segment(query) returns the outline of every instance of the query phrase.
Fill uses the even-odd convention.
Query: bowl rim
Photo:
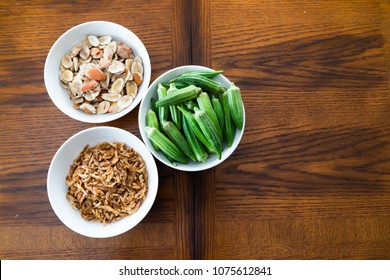
[[[159,152],[155,151],[148,138],[145,131],[140,128],[143,124],[145,116],[142,116],[146,109],[144,109],[146,105],[144,103],[148,102],[153,96],[148,97],[152,88],[157,86],[157,85],[163,77],[167,76],[173,72],[191,68],[191,70],[189,71],[204,70],[214,71],[214,69],[205,66],[199,65],[190,65],[185,65],[176,67],[165,72],[158,76],[149,86],[144,97],[141,102],[138,114],[138,123],[139,129],[142,139],[149,150],[153,155],[156,158],[165,165],[177,170],[192,172],[203,171],[214,167],[220,164],[226,160],[236,149],[241,141],[244,133],[246,121],[245,107],[243,103],[244,115],[243,126],[242,130],[236,130],[236,138],[238,136],[237,141],[235,139],[236,145],[231,147],[224,146],[226,150],[222,154],[222,158],[219,160],[212,163],[208,162],[202,163],[199,162],[195,163],[191,161],[191,163],[197,165],[193,165],[177,163],[177,165],[174,165],[170,162]],[[231,82],[228,78],[222,74],[219,75],[226,81]]]
[[[98,238],[104,238],[113,237],[124,233],[130,230],[140,223],[147,215],[150,211],[156,199],[159,185],[159,179],[157,166],[153,156],[143,142],[136,136],[130,132],[120,128],[109,126],[98,126],[82,130],[74,134],[62,143],[54,155],[50,163],[47,174],[46,186],[47,194],[51,207],[57,217],[66,227],[79,234],[87,237]],[[128,220],[124,227],[116,226],[110,231],[109,230],[91,233],[77,227],[77,223],[80,222],[90,223],[97,227],[109,227],[111,223],[105,224],[95,221],[88,221],[82,218],[81,215],[78,215],[79,221],[71,224],[65,214],[63,214],[64,209],[60,208],[55,202],[56,201],[55,190],[56,187],[52,185],[52,180],[59,180],[54,173],[56,163],[61,160],[62,154],[67,146],[72,142],[76,141],[81,135],[91,133],[98,130],[109,132],[111,135],[114,131],[128,137],[129,141],[125,144],[133,149],[136,145],[142,148],[142,153],[137,151],[142,157],[144,159],[148,174],[148,194],[138,210],[133,214],[125,217],[118,221],[112,222],[114,223],[120,222],[124,224]],[[126,144],[129,142],[135,143],[133,142],[136,141],[137,145]],[[79,211],[72,208],[67,200],[70,207],[69,210]],[[66,189],[65,177],[64,179],[63,185]],[[67,201],[66,195],[62,198]],[[80,150],[87,144],[83,144]],[[104,140],[97,142],[99,143],[104,141]],[[125,142],[120,140],[117,142]],[[139,212],[136,216],[132,216]],[[90,140],[86,142],[91,142]],[[78,152],[76,156],[80,153]]]
[[[136,108],[145,96],[151,79],[151,63],[149,53],[141,39],[132,31],[126,27],[115,22],[99,20],[95,20],[93,21],[89,21],[78,24],[70,28],[61,34],[52,45],[46,57],[44,68],[44,82],[46,91],[54,105],[65,115],[81,122],[88,123],[104,123],[116,120],[124,116]],[[99,115],[89,115],[81,111],[82,114],[75,113],[71,110],[66,110],[63,106],[56,101],[54,97],[57,92],[55,94],[51,89],[50,80],[53,73],[49,70],[52,57],[56,55],[56,50],[64,39],[76,30],[90,26],[98,25],[100,24],[111,26],[122,30],[130,35],[130,38],[140,46],[137,51],[145,54],[142,57],[144,68],[144,79],[141,85],[145,84],[142,92],[138,92],[136,97],[131,105],[127,108],[117,113],[110,113]],[[110,34],[106,34],[114,37],[116,37]],[[57,82],[60,82],[59,77]],[[63,93],[66,93],[65,88]],[[59,68],[59,62],[58,63],[58,70]],[[137,98],[138,95],[141,98]],[[76,109],[70,108],[72,109],[76,111]]]

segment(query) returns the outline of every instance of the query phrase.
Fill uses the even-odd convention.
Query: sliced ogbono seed
[[[137,95],[138,88],[137,84],[133,81],[128,81],[126,84],[126,94],[131,96],[134,97]]]
[[[121,95],[117,93],[104,93],[106,94],[102,94],[102,98],[105,100],[112,102],[114,102],[118,101],[121,97]]]
[[[122,109],[126,108],[130,106],[134,99],[132,96],[128,95],[125,95],[121,97],[117,102],[118,107]]]
[[[112,48],[108,45],[106,45],[106,46],[103,50],[103,58],[104,58],[110,61],[113,59],[114,52]]]
[[[110,93],[119,94],[121,92],[124,87],[124,80],[122,78],[118,78],[112,85],[110,91],[112,92]]]
[[[99,44],[102,45],[106,45],[111,42],[111,38],[112,40],[111,36],[106,35],[102,35],[104,36],[101,36],[97,39],[99,39]]]
[[[121,62],[117,61],[115,62],[114,62],[110,65],[108,69],[111,72],[109,73],[118,74],[123,73],[125,69],[125,64]]]
[[[138,62],[133,62],[131,67],[131,71],[133,74],[137,72],[141,74],[143,74],[143,67],[141,63],[137,61]]]
[[[100,43],[98,38],[97,37],[93,35],[90,35],[87,37],[90,44],[95,47],[99,46],[99,42]]]
[[[136,73],[133,73],[133,79],[135,83],[139,86],[142,84],[143,80],[142,74],[138,72],[134,72]]]
[[[71,68],[72,64],[73,64],[72,61],[71,57],[68,55],[64,55],[62,58],[61,62],[64,67],[67,68]]]
[[[73,57],[73,68],[75,72],[78,72],[79,68],[79,61],[78,57]]]
[[[80,105],[79,108],[85,112],[89,114],[95,114],[96,112],[96,108],[90,104],[88,103],[84,103]]]
[[[83,92],[87,92],[87,91],[95,88],[98,84],[98,82],[94,80],[91,80],[85,83],[84,84],[81,88],[82,93]]]
[[[80,58],[84,59],[85,60],[89,58],[90,54],[90,50],[86,44],[84,42],[81,46],[81,50],[79,54]]]
[[[103,58],[104,59],[100,59],[99,63],[99,67],[102,68],[107,68],[112,64],[111,60],[110,60]]]
[[[116,53],[121,57],[126,59],[130,58],[130,56],[132,53],[132,49],[127,45],[122,42],[118,42],[117,44],[117,48]]]
[[[142,58],[140,56],[136,56],[134,59],[134,62],[138,62],[142,64],[143,64]]]
[[[107,112],[108,112],[109,109],[111,104],[109,101],[103,101],[99,103],[96,109],[96,113],[99,114],[103,114]]]
[[[73,79],[73,72],[69,70],[64,70],[66,71],[62,71],[61,74],[61,79],[65,82],[71,82]]]
[[[86,92],[84,96],[85,100],[90,101],[91,101],[95,100],[96,96],[100,93],[95,94],[97,93],[93,93],[89,91],[87,92]]]
[[[118,108],[117,102],[111,102],[111,104],[108,110],[108,113],[117,113],[119,110],[119,106]]]
[[[126,59],[125,62],[125,66],[129,68],[127,69],[131,69],[131,67],[133,63],[134,60],[130,58],[128,59]]]
[[[98,81],[104,81],[106,79],[107,75],[104,73],[98,68],[91,68],[87,73],[87,75],[90,79]]]

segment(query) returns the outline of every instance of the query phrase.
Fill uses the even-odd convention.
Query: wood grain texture
[[[390,259],[390,158],[389,37],[389,5],[387,1],[217,1],[201,1],[206,12],[198,14],[203,29],[197,33],[207,50],[202,50],[204,62],[215,69],[224,69],[226,76],[241,88],[246,111],[246,128],[241,144],[230,158],[214,169],[213,183],[207,181],[205,190],[197,204],[202,209],[210,209],[205,228],[214,228],[200,257],[216,259]],[[205,173],[204,178],[211,178]]]
[[[193,206],[185,202],[190,199],[185,187],[181,188],[181,184],[185,185],[186,177],[158,163],[160,185],[155,204],[143,222],[130,231],[117,237],[105,239],[92,239],[81,236],[66,228],[55,215],[50,206],[46,192],[46,175],[51,160],[55,152],[65,140],[78,131],[95,125],[83,124],[64,115],[54,106],[46,92],[43,79],[43,69],[46,56],[51,46],[58,37],[69,28],[82,22],[94,20],[105,20],[118,23],[132,30],[144,43],[149,53],[152,64],[152,81],[159,75],[173,67],[190,63],[190,41],[177,39],[188,36],[189,21],[185,16],[187,2],[177,1],[100,1],[93,4],[85,1],[68,2],[40,0],[36,1],[0,1],[1,48],[0,53],[0,101],[2,112],[0,131],[1,138],[0,179],[0,259],[191,259],[192,230],[191,225],[193,216],[188,208]],[[140,137],[137,120],[138,109],[120,119],[106,124],[127,130]]]
[[[2,114],[0,129],[0,259],[390,259],[390,2],[385,0],[330,1],[214,0],[185,1],[177,0],[151,1],[100,1],[93,4],[85,1],[0,1],[0,103]],[[46,56],[52,44],[68,28],[89,20],[106,20],[119,23],[132,30],[144,43],[150,55],[152,66],[152,81],[165,71],[184,64],[198,64],[225,70],[224,74],[241,88],[246,112],[245,133],[240,145],[232,156],[215,168],[203,172],[187,173],[170,169],[158,162],[160,184],[155,204],[143,222],[130,231],[114,238],[92,239],[74,233],[62,224],[51,209],[46,192],[46,175],[52,157],[63,142],[76,132],[95,125],[81,123],[63,115],[50,100],[44,87],[43,69]],[[125,129],[140,137],[137,120],[138,109],[122,118],[105,124]]]

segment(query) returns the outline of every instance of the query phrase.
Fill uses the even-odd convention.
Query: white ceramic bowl
[[[188,164],[177,163],[176,166],[166,159],[166,158],[161,151],[155,151],[144,129],[143,129],[146,125],[146,114],[148,109],[151,108],[151,98],[158,100],[157,91],[158,83],[167,83],[172,79],[186,72],[193,71],[211,71],[214,70],[203,66],[193,65],[188,65],[175,68],[166,72],[157,78],[149,87],[145,96],[140,105],[138,120],[141,136],[146,145],[152,153],[159,161],[172,168],[184,171],[202,171],[216,166],[224,161],[232,154],[239,144],[243,135],[245,126],[245,109],[244,112],[244,122],[243,129],[239,130],[236,130],[235,137],[232,146],[230,147],[225,146],[220,160],[215,154],[211,154],[209,158],[205,163],[199,162],[194,162],[189,160]],[[224,75],[219,75],[214,78],[214,80],[221,83],[224,87],[229,88],[230,82]]]
[[[138,37],[132,32],[126,28],[118,24],[104,21],[91,21],[76,26],[70,29],[58,38],[51,48],[46,59],[44,70],[44,79],[46,88],[49,95],[54,104],[65,114],[74,119],[88,123],[102,123],[118,119],[131,111],[137,106],[144,96],[149,85],[151,74],[151,67],[149,55],[144,45]],[[123,42],[132,48],[135,55],[139,55],[143,59],[144,73],[143,82],[140,86],[137,96],[129,107],[124,110],[117,113],[108,113],[100,115],[90,115],[80,110],[77,110],[72,107],[72,103],[66,90],[61,85],[59,74],[59,68],[63,55],[70,52],[71,48],[82,41],[86,35],[109,35],[115,40]]]
[[[72,230],[82,235],[90,237],[100,238],[116,236],[129,230],[138,224],[147,214],[151,208],[155,200],[158,188],[158,174],[155,160],[142,141],[131,133],[121,129],[107,126],[100,126],[87,129],[80,132],[69,138],[58,150],[53,158],[48,171],[47,182],[47,190],[50,203],[55,213],[62,222]],[[140,207],[135,213],[120,220],[103,225],[102,223],[94,221],[88,221],[81,217],[80,212],[72,208],[70,202],[66,199],[67,189],[65,179],[71,165],[87,143],[92,146],[105,141],[114,141],[124,143],[128,146],[133,148],[143,159],[146,165],[148,176],[148,190],[147,195]]]

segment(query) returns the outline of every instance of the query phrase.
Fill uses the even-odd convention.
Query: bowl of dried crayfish
[[[57,217],[70,229],[82,235],[97,238],[112,237],[123,233],[134,227],[143,220],[150,210],[155,200],[158,187],[158,171],[153,157],[142,141],[130,132],[117,128],[105,126],[98,126],[78,132],[63,143],[54,156],[49,167],[47,178],[47,190],[50,203]]]
[[[44,69],[44,80],[47,91],[52,101],[63,113],[76,120],[89,123],[102,123],[118,119],[133,110],[140,102],[146,93],[151,78],[151,67],[149,55],[142,41],[130,30],[118,24],[104,21],[92,21],[75,26],[61,35],[52,46],[47,56]]]

